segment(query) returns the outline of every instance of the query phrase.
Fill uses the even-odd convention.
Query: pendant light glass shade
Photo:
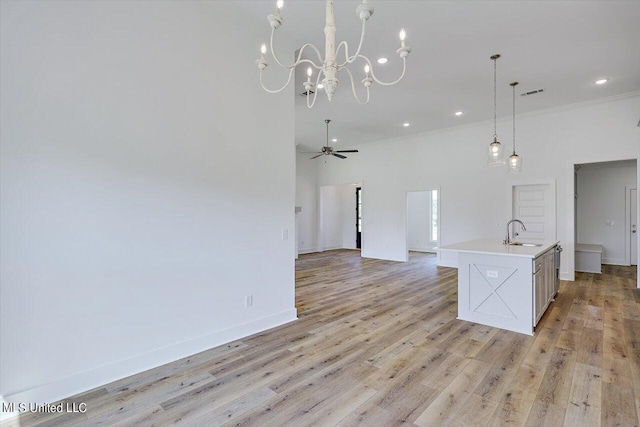
[[[497,59],[501,57],[498,53],[494,55],[489,58],[494,62],[494,135],[493,142],[490,143],[488,149],[488,164],[491,166],[503,165],[505,162],[503,148],[501,144],[497,139],[497,76]]]
[[[515,146],[516,141],[515,124],[515,86],[518,85],[518,82],[513,82],[509,84],[512,86],[513,96],[513,153],[510,155],[508,163],[508,172],[514,174],[518,174],[521,172],[522,164],[522,160],[520,156],[516,153]]]
[[[520,156],[514,152],[509,158],[508,167],[508,171],[509,173],[518,174],[521,172],[522,164],[522,160]]]
[[[505,163],[504,157],[504,153],[502,145],[495,137],[493,142],[489,144],[488,151],[488,164],[492,166],[501,165]]]

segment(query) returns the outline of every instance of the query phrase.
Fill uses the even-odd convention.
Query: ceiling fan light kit
[[[267,19],[271,27],[270,48],[274,61],[280,66],[289,70],[289,75],[285,85],[278,89],[268,89],[263,82],[262,73],[268,66],[265,56],[267,52],[267,44],[262,44],[260,51],[260,56],[256,63],[260,72],[260,83],[263,89],[269,93],[278,93],[285,89],[291,81],[296,67],[302,64],[309,64],[307,71],[307,79],[303,84],[306,94],[308,108],[312,108],[315,103],[317,95],[316,88],[324,90],[330,102],[333,98],[339,83],[337,75],[340,71],[345,71],[350,79],[353,96],[359,104],[368,104],[370,97],[370,88],[373,82],[386,86],[394,85],[404,78],[406,70],[406,58],[412,50],[406,43],[406,33],[404,29],[399,32],[400,42],[400,47],[396,52],[402,60],[403,66],[402,73],[397,80],[390,82],[384,82],[379,80],[374,73],[371,60],[360,53],[362,48],[365,34],[366,23],[374,12],[374,7],[366,0],[357,7],[356,12],[362,22],[362,29],[359,43],[355,53],[351,55],[346,41],[342,41],[336,46],[335,36],[336,32],[334,6],[335,0],[326,0],[325,15],[325,50],[323,59],[321,52],[314,44],[308,43],[302,45],[294,63],[289,65],[282,64],[274,50],[274,35],[276,30],[283,25],[284,20],[280,14],[284,4],[283,0],[277,0],[274,14],[268,15]],[[362,101],[357,94],[353,73],[348,67],[358,59],[365,61],[364,77],[361,81],[366,91],[366,98]],[[307,48],[312,50],[317,56],[318,62],[303,57],[303,53]],[[338,58],[340,49],[344,49],[344,61],[339,63]],[[312,79],[314,69],[319,70],[314,83]]]

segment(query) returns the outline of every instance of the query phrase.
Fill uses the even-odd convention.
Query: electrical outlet
[[[282,240],[287,240],[288,238],[288,229],[282,229]]]
[[[253,296],[251,295],[249,295],[245,297],[245,307],[251,307],[253,304]]]

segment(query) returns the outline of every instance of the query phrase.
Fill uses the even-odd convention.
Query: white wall
[[[628,188],[636,188],[636,166],[635,162],[622,163],[602,163],[590,165],[584,165],[578,170],[577,201],[577,243],[598,244],[603,245],[603,263],[610,264],[629,265],[629,252],[627,246],[626,234],[627,194]]]
[[[322,250],[329,250],[342,248],[343,230],[342,200],[340,186],[326,186],[320,188],[321,200],[321,228],[322,232],[321,236]]]
[[[295,196],[293,91],[274,96],[261,92],[252,60],[268,28],[261,18],[254,21],[230,2],[80,2],[76,1],[2,2],[1,7],[1,109],[0,225],[1,305],[0,394],[9,400],[32,401],[54,400],[294,319],[294,240],[282,240],[282,229],[293,230]],[[244,308],[244,297],[253,294],[253,308]]]
[[[316,252],[318,243],[317,237],[318,227],[317,219],[318,215],[317,167],[318,160],[310,160],[310,154],[296,153],[296,206],[303,208],[298,215],[298,243],[299,253]]]
[[[431,220],[430,214],[431,206],[431,191],[422,191],[418,192],[407,192],[407,211],[408,217],[407,221],[408,245],[409,250],[418,251],[432,251],[434,246],[431,240],[431,232],[430,234]]]
[[[561,276],[572,281],[574,272],[574,209],[573,188],[574,164],[637,158],[640,151],[640,129],[636,125],[640,112],[640,96],[636,95],[519,116],[517,124],[519,153],[523,158],[523,173],[517,178],[508,176],[505,168],[487,167],[485,150],[492,137],[492,123],[483,123],[360,146],[358,158],[348,164],[335,165],[329,162],[318,166],[319,184],[324,185],[362,180],[366,183],[366,214],[363,218],[363,257],[406,261],[406,192],[426,188],[441,188],[440,223],[441,245],[486,237],[503,238],[504,222],[508,219],[507,187],[514,182],[527,183],[555,180],[557,185],[557,236],[564,248]],[[498,123],[498,136],[509,146],[511,121],[503,120]]]

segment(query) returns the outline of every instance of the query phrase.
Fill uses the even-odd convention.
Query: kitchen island
[[[534,246],[517,242],[508,246],[498,239],[482,239],[443,246],[439,250],[458,252],[458,319],[500,328],[533,336],[535,326],[557,292],[557,255],[558,241],[538,242]]]

